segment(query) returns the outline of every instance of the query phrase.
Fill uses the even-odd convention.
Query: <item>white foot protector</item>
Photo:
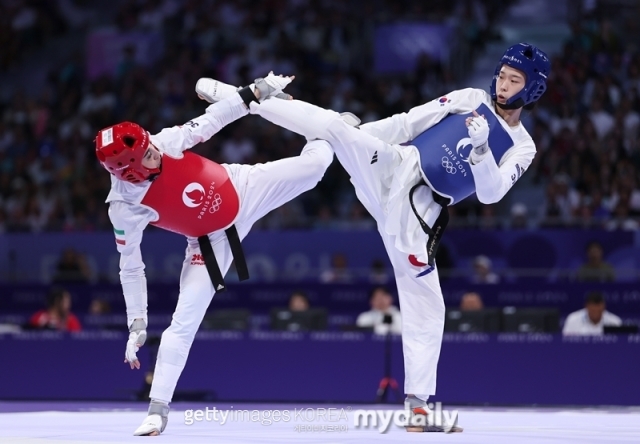
[[[133,436],[147,436],[155,432],[159,435],[163,432],[165,428],[167,423],[167,419],[162,417],[158,414],[151,414],[146,417],[141,426],[136,429]]]
[[[344,113],[340,113],[340,115],[343,121],[349,125],[358,128],[361,122],[361,120],[356,116],[352,113],[348,112],[342,112]]]
[[[197,82],[195,90],[200,98],[210,103],[214,103],[229,97],[237,92],[238,88],[234,86],[226,84],[217,80],[209,78],[200,78]]]

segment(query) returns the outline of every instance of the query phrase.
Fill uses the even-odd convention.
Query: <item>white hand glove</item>
[[[488,148],[489,126],[487,120],[482,116],[477,115],[474,110],[474,117],[472,117],[467,119],[468,133],[475,151],[479,154],[484,154]]]
[[[285,87],[296,77],[294,76],[286,77],[281,75],[277,76],[271,72],[264,78],[257,78],[253,86],[260,92],[260,97],[259,101],[262,102],[271,97],[275,97],[285,99],[291,99],[291,96],[282,92]]]
[[[147,336],[145,320],[139,319],[135,319],[129,329],[130,333],[125,352],[125,362],[130,364],[131,368],[140,369],[140,363],[136,354],[140,347],[145,343]]]

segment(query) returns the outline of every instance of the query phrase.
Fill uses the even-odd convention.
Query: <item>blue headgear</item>
[[[525,43],[520,43],[507,49],[496,67],[490,90],[490,94],[493,100],[497,101],[496,85],[499,73],[503,65],[507,65],[524,73],[526,77],[524,87],[519,93],[508,99],[505,105],[498,104],[501,108],[512,109],[523,107],[539,100],[546,90],[546,82],[550,72],[551,65],[549,59],[545,53],[535,46]]]

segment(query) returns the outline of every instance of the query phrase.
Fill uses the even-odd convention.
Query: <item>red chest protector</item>
[[[140,204],[151,208],[159,214],[159,218],[152,225],[190,237],[199,237],[229,227],[235,219],[239,211],[239,199],[238,194],[224,167],[210,160],[185,150],[181,159],[173,158],[165,154],[162,158],[162,173],[155,179]]]

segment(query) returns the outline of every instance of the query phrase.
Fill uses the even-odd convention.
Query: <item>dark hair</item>
[[[52,308],[56,306],[63,298],[68,291],[60,287],[52,287],[49,292],[47,299],[47,307]]]
[[[389,290],[386,286],[377,286],[373,288],[372,288],[369,294],[369,300],[370,302],[373,298],[373,297],[377,291],[382,291],[388,294],[391,294]]]
[[[599,292],[594,291],[588,293],[585,298],[585,304],[599,304],[597,305],[604,303],[605,301],[603,294]]]

